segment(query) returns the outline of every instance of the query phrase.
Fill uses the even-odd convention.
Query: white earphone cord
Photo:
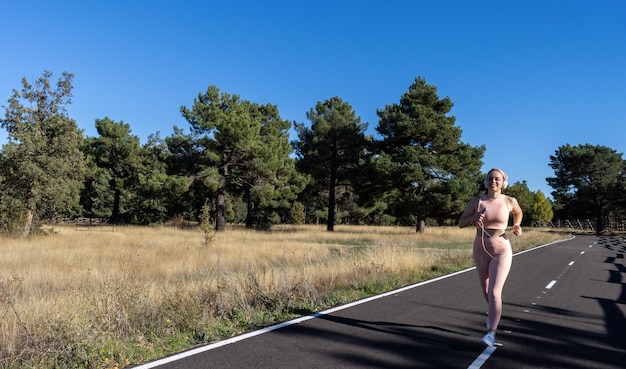
[[[481,240],[482,246],[485,252],[493,259],[495,259],[495,257],[490,253],[486,250],[484,239],[484,235],[487,234],[490,238],[491,236],[485,229],[482,221],[479,221],[478,223],[481,228],[482,231],[481,236]]]

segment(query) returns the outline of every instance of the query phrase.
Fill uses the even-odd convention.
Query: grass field
[[[451,227],[429,228],[422,234],[415,233],[413,228],[336,226],[335,232],[326,232],[323,226],[277,226],[270,232],[257,232],[230,225],[226,232],[215,234],[208,245],[200,228],[160,227],[127,227],[82,229],[69,226],[54,226],[52,235],[20,239],[3,239],[0,245],[0,368],[118,368],[160,357],[200,344],[226,338],[249,330],[331,307],[471,266],[471,246],[474,230]],[[526,228],[522,237],[512,237],[515,251],[568,237],[562,233]]]

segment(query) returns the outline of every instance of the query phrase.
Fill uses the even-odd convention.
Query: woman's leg
[[[504,239],[504,244],[504,248],[496,247],[501,250],[497,250],[494,254],[494,258],[489,265],[489,281],[487,290],[489,306],[488,316],[490,329],[493,333],[497,330],[502,314],[502,294],[503,288],[511,268],[512,262],[512,253],[509,241]]]
[[[480,286],[483,296],[488,303],[489,301],[488,295],[489,273],[489,268],[491,257],[484,251],[481,238],[477,237],[474,241],[473,248],[473,258],[476,268],[478,275]]]

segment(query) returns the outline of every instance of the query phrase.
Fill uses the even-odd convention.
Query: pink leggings
[[[510,243],[506,235],[495,237],[483,236],[477,235],[473,244],[473,258],[478,274],[481,288],[484,296],[488,303],[488,315],[489,325],[492,331],[496,331],[500,321],[502,313],[502,291],[512,263],[512,251]]]

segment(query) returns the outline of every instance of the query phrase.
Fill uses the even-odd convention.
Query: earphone
[[[483,183],[486,189],[488,186],[488,177],[490,172],[496,171],[500,172],[503,176],[503,182],[502,189],[503,189],[507,188],[508,184],[508,177],[506,173],[501,170],[497,168],[492,168],[492,169],[488,171],[484,178],[484,179]]]

